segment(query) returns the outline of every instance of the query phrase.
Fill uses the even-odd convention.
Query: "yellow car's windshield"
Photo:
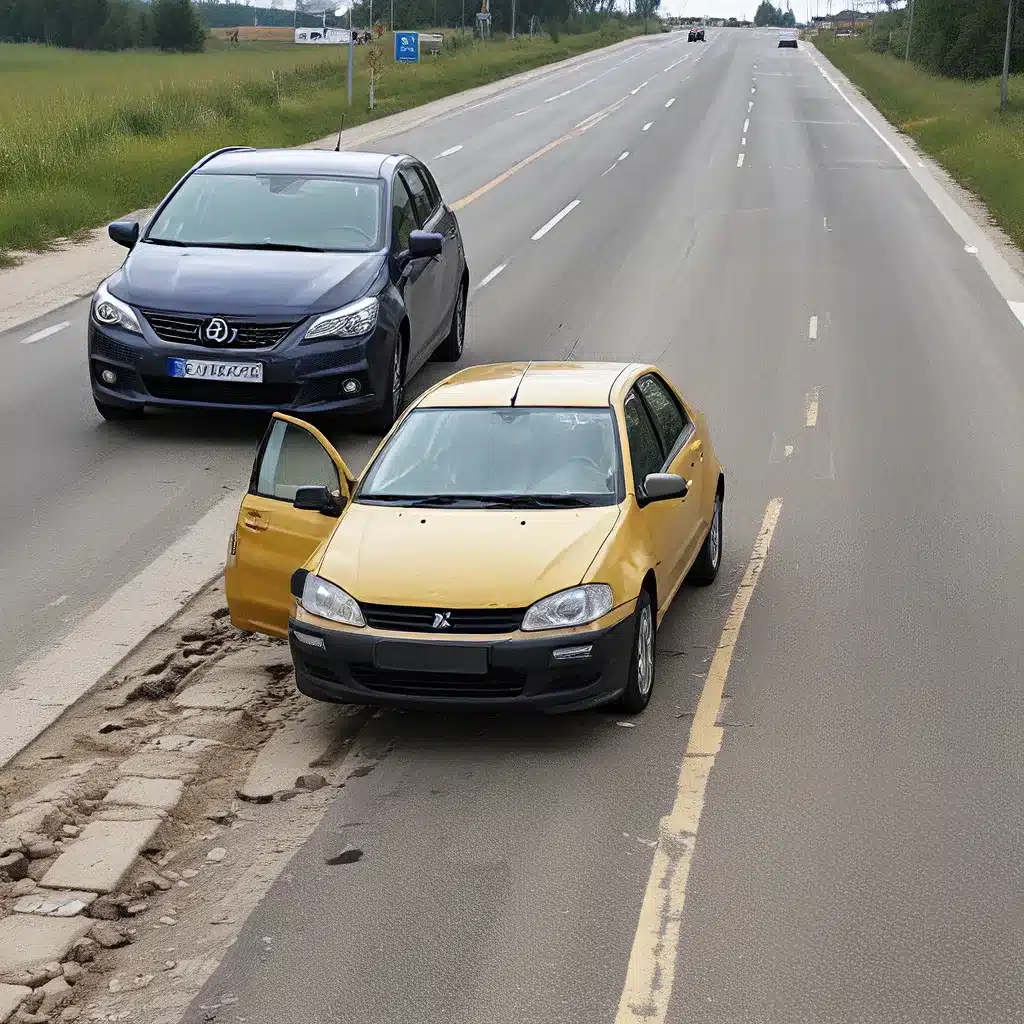
[[[615,504],[621,491],[621,468],[615,422],[610,408],[503,407],[499,408],[429,408],[413,410],[368,470],[355,499],[366,502],[451,504],[455,502],[562,507]]]

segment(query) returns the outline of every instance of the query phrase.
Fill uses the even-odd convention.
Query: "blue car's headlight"
[[[361,336],[373,330],[377,322],[379,310],[379,300],[374,297],[368,297],[318,317],[306,332],[303,341],[311,341],[338,338],[349,338]]]

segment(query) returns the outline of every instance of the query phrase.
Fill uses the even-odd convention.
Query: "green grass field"
[[[1007,114],[999,115],[1000,83],[998,77],[971,83],[934,76],[889,55],[874,54],[860,39],[834,39],[820,34],[814,44],[856,84],[889,121],[915,139],[922,149],[938,161],[957,181],[985,202],[996,221],[1013,239],[1018,246],[1024,247],[1024,75],[1011,77]]]
[[[372,115],[367,108],[369,91],[368,46],[357,47],[352,106],[347,107],[347,49],[272,43],[244,43],[234,48],[213,41],[206,54],[170,55],[151,52],[89,53],[26,45],[0,44],[0,264],[11,262],[10,250],[41,250],[58,237],[71,237],[127,212],[155,204],[189,165],[205,153],[224,145],[293,145],[312,141],[337,129],[342,114],[348,127],[624,39],[633,30],[611,23],[599,32],[562,36],[557,44],[546,36],[468,44],[416,65],[395,65],[392,35],[383,35],[384,66]]]

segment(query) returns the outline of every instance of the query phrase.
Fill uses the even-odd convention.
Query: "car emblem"
[[[220,317],[215,317],[206,323],[203,330],[205,340],[212,344],[219,345],[227,344],[237,332],[233,332],[226,321]]]
[[[450,616],[452,612],[435,612],[432,627],[434,630],[449,629],[451,628]]]

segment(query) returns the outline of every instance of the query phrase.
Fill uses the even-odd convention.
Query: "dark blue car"
[[[143,231],[130,220],[109,225],[109,237],[131,250],[120,269],[96,290],[89,320],[89,368],[96,407],[107,420],[139,417],[147,406],[290,411],[305,415],[350,413],[367,429],[384,432],[400,413],[405,383],[429,358],[457,361],[463,351],[469,275],[459,226],[426,166],[409,156],[306,150],[259,150],[239,147],[217,151],[198,162],[166,196]]]

